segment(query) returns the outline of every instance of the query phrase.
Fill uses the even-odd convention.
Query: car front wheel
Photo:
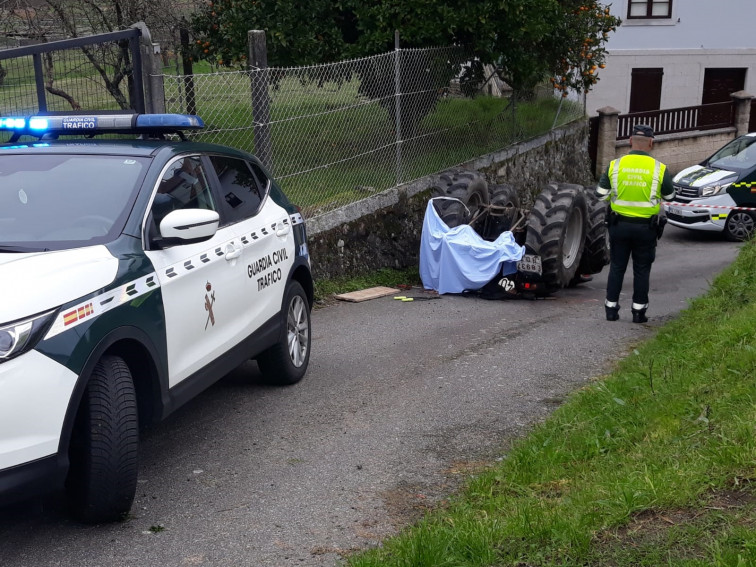
[[[747,211],[734,210],[730,214],[726,222],[724,232],[727,239],[733,241],[742,241],[746,240],[752,236],[756,225],[756,221],[752,213]]]
[[[88,523],[100,523],[121,520],[129,511],[135,495],[138,471],[138,415],[135,389],[130,371],[124,360],[117,356],[104,356],[96,365],[88,383],[76,419],[69,451],[70,466],[66,486],[67,494],[73,515],[81,521]]]

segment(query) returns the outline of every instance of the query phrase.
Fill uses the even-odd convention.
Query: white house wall
[[[627,0],[617,0],[609,6],[612,14],[622,19],[623,23],[610,37],[607,43],[606,68],[599,71],[599,81],[586,96],[586,111],[593,116],[599,108],[611,106],[623,113],[628,111],[630,99],[631,69],[636,68],[663,68],[661,108],[674,108],[701,104],[705,68],[747,68],[745,90],[756,95],[756,36],[753,31],[756,14],[756,0],[673,0],[673,17],[669,20],[627,21]]]

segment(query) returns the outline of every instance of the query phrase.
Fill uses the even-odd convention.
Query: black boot
[[[605,306],[605,310],[606,316],[607,321],[617,321],[619,318],[619,313],[620,306],[618,305],[614,307]]]
[[[632,309],[632,317],[633,323],[644,323],[648,321],[648,319],[645,314],[646,312],[646,308],[639,310]]]

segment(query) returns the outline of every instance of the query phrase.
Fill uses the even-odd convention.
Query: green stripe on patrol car
[[[84,322],[92,320],[106,312],[114,308],[134,300],[148,292],[160,286],[156,274],[153,273],[88,299],[76,305],[61,310],[44,339],[48,339],[77,326]]]

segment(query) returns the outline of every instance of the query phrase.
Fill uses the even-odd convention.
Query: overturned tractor
[[[459,169],[455,169],[439,174],[432,185],[432,203],[438,215],[449,228],[467,224],[485,241],[493,242],[503,233],[509,231],[518,245],[525,247],[525,253],[517,263],[515,273],[495,278],[480,289],[485,294],[500,294],[503,290],[510,295],[527,294],[538,296],[548,295],[562,288],[578,284],[588,275],[599,273],[609,261],[608,235],[605,221],[607,210],[607,203],[599,200],[592,189],[575,184],[551,182],[545,185],[529,210],[521,207],[517,191],[513,186],[506,184],[489,185],[480,173]]]

